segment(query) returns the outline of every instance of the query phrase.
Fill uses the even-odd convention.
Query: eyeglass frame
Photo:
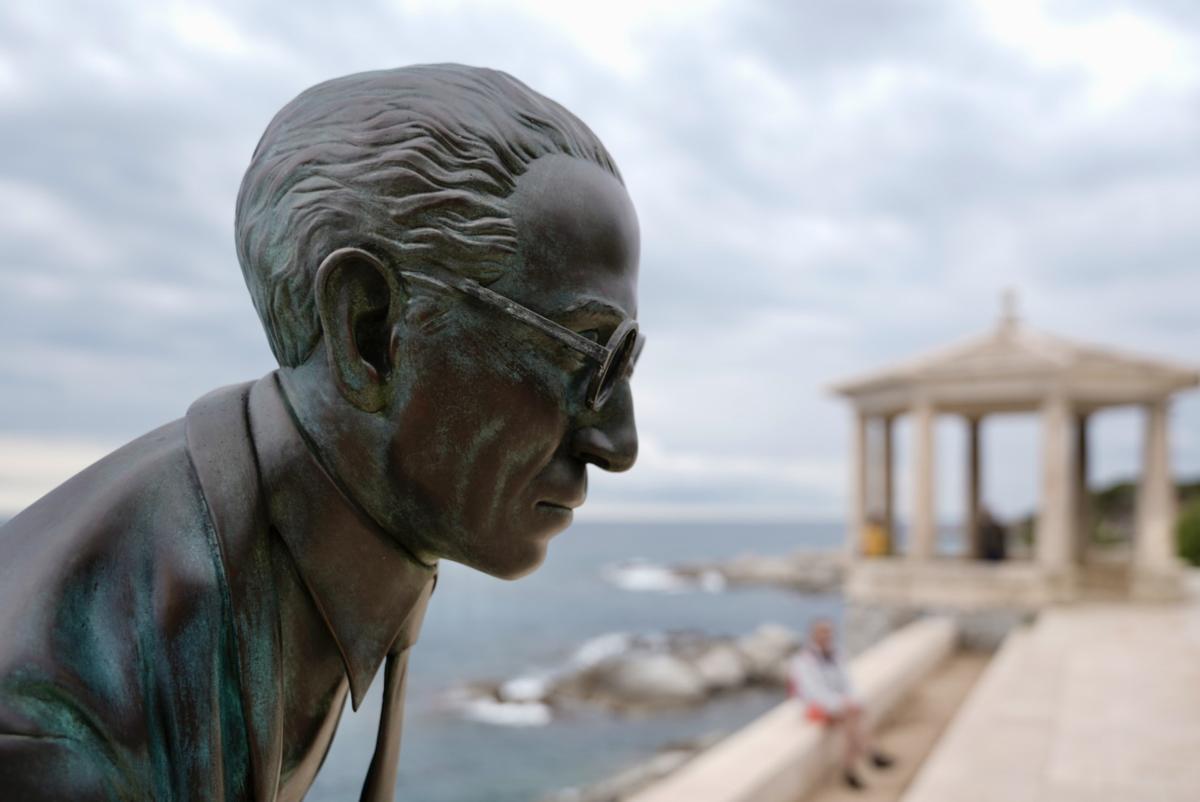
[[[644,347],[646,338],[641,334],[636,320],[628,317],[620,323],[604,345],[592,340],[466,277],[457,276],[440,279],[420,272],[400,271],[400,275],[409,280],[443,289],[454,289],[478,300],[540,331],[564,345],[598,363],[589,384],[585,400],[589,409],[599,412],[622,377],[618,376],[606,385],[605,380],[624,351],[629,350],[629,356],[624,361],[625,369],[631,373]],[[625,345],[632,336],[632,346]]]

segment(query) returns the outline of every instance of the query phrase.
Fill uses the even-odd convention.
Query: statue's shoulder
[[[187,452],[184,420],[180,419],[164,425],[134,440],[81,471],[25,509],[0,529],[0,553],[26,559],[50,560],[69,544],[76,551],[93,541],[120,538],[122,533],[143,530],[150,522],[144,514],[152,508],[160,512],[160,522],[194,510],[195,483],[192,479]],[[96,542],[95,547],[102,550],[106,543]]]
[[[6,555],[16,559],[50,559],[55,547],[103,551],[120,546],[119,541],[151,537],[168,544],[185,531],[199,531],[204,526],[211,526],[202,489],[201,475],[223,476],[252,451],[245,422],[245,401],[250,385],[246,384],[221,388],[202,397],[190,407],[187,416],[161,426],[114,451],[73,476],[0,527],[0,566]],[[58,555],[67,561],[67,552]]]
[[[65,625],[65,610],[84,607],[93,610],[124,605],[130,617],[152,611],[160,627],[189,618],[186,607],[209,605],[207,598],[220,589],[212,524],[188,446],[186,419],[177,419],[143,435],[97,461],[47,494],[0,528],[0,608],[18,604],[31,613],[25,622],[0,620],[0,638],[15,637],[9,626],[35,640],[51,636]],[[98,622],[98,617],[81,615],[76,624]],[[34,621],[47,623],[49,632],[29,625]]]
[[[225,590],[214,524],[200,475],[223,456],[230,467],[252,449],[248,442],[232,450],[233,440],[246,437],[244,404],[245,386],[217,390],[196,403],[207,408],[206,427],[220,432],[221,447],[194,448],[193,413],[151,431],[111,453],[63,483],[0,528],[0,609],[26,609],[30,614],[24,622],[0,615],[0,643],[21,633],[34,641],[68,625],[65,610],[124,609],[128,617],[146,614],[153,618],[130,623],[156,628],[158,637],[170,639],[173,629],[186,626],[196,616],[212,618]],[[96,615],[81,615],[73,625],[101,621]],[[193,453],[199,449],[209,464],[202,469]],[[12,656],[12,646],[0,646],[0,656]],[[47,624],[48,632],[29,625],[35,621]],[[215,475],[224,476],[228,469],[218,463]],[[242,492],[252,495],[254,488],[242,485]]]
[[[226,735],[242,731],[240,706],[226,702],[236,698],[238,685],[229,598],[213,521],[188,437],[195,435],[186,416],[141,436],[82,471],[0,528],[0,779],[8,771],[27,776],[10,751],[33,737],[41,743],[70,745],[70,754],[54,757],[53,765],[100,766],[107,783],[131,783],[134,798],[171,798],[155,784],[167,781],[153,758],[173,736],[199,721],[222,720]],[[245,745],[237,739],[178,765],[178,775],[213,776],[244,771]],[[233,420],[233,431],[223,431],[223,447],[230,445],[244,416],[244,392],[233,388],[206,397],[210,426]]]

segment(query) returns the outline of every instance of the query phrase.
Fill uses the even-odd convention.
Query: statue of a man
[[[637,442],[628,378],[638,351],[636,288],[639,245],[636,215],[612,159],[593,133],[569,112],[501,72],[440,64],[353,75],[310,88],[277,114],[256,149],[237,202],[236,237],[242,270],[280,368],[258,381],[215,391],[194,403],[185,416],[121,448],[60,486],[0,529],[0,796],[7,800],[299,800],[307,792],[330,744],[347,694],[356,708],[384,663],[384,710],[363,799],[393,799],[406,662],[443,557],[503,578],[518,578],[541,563],[548,539],[565,528],[585,496],[587,464],[618,472],[634,464]]]

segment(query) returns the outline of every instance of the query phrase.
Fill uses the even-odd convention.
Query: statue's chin
[[[503,549],[495,549],[492,553],[477,555],[465,565],[497,578],[507,580],[516,580],[533,572],[545,561],[548,539],[564,529],[570,520],[568,511],[568,515],[562,524],[549,531],[544,526],[536,532],[522,532],[519,537],[508,537]]]

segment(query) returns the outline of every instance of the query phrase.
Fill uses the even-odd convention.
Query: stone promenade
[[[905,794],[904,802],[1194,802],[1200,799],[1200,603],[1185,605],[1086,604],[1046,610],[1032,627],[1012,633]]]

